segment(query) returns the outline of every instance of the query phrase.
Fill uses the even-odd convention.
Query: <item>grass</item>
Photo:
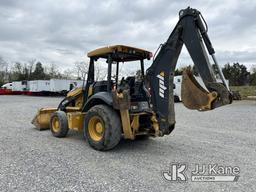
[[[256,96],[256,86],[230,86],[230,89],[233,91],[239,91],[240,94],[243,99],[247,98],[247,96]]]

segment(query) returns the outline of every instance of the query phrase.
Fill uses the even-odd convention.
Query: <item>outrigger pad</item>
[[[213,109],[212,104],[212,103],[217,97],[217,92],[213,91],[214,92],[209,92],[206,90],[198,83],[193,75],[192,71],[189,69],[187,69],[183,71],[182,79],[181,92],[181,98],[183,103],[187,108],[202,111],[211,110]]]

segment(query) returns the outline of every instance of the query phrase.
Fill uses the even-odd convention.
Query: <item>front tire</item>
[[[68,126],[68,121],[66,113],[62,111],[57,111],[53,113],[50,120],[50,129],[52,133],[53,136],[61,138],[61,137],[65,137],[67,134],[69,129]]]
[[[97,150],[105,151],[114,148],[119,142],[121,138],[121,123],[120,118],[116,111],[113,110],[113,109],[106,105],[96,105],[89,110],[85,116],[84,123],[84,136],[85,138],[88,142],[91,147]]]

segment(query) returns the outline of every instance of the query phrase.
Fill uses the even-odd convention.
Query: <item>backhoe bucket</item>
[[[217,92],[209,92],[206,90],[197,82],[190,69],[185,69],[182,76],[181,94],[181,98],[184,105],[185,106],[190,109],[196,109],[194,110],[204,111],[213,109],[212,107],[212,103],[217,97]]]
[[[36,129],[41,130],[49,129],[49,125],[51,116],[56,110],[57,112],[57,108],[41,108],[37,113],[35,117],[33,119],[31,123],[34,125],[35,125]]]

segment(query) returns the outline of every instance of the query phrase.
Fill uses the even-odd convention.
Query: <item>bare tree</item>
[[[76,62],[75,62],[77,77],[79,79],[84,79],[82,78],[88,74],[89,64],[86,62],[82,61],[78,61]]]
[[[0,55],[0,84],[2,84],[8,81],[8,64]]]
[[[63,78],[66,79],[71,79],[72,78],[73,70],[71,69],[66,69],[63,73]]]
[[[59,74],[58,68],[57,65],[56,66],[53,62],[52,64],[49,65],[51,66],[46,67],[47,72],[50,78],[58,78]]]
[[[36,63],[36,59],[30,59],[28,62],[28,68],[27,66],[28,70],[28,74],[29,72],[28,77],[30,80],[32,75],[32,74],[34,70],[34,67]]]
[[[101,81],[106,79],[107,75],[107,69],[106,67],[102,67],[100,64],[96,64],[94,68],[95,72],[95,81]]]

